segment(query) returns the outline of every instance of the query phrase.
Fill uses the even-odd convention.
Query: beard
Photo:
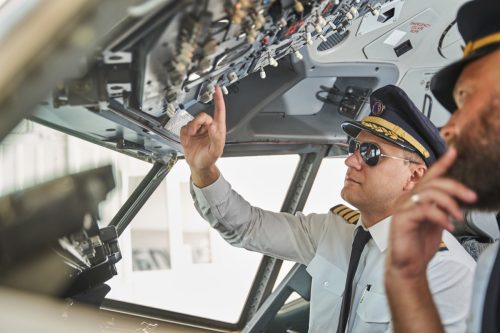
[[[498,128],[494,123],[498,121],[489,122],[484,119],[474,126],[457,138],[453,144],[458,152],[457,157],[454,163],[449,169],[446,176],[455,179],[476,192],[478,197],[475,203],[461,203],[462,207],[482,210],[487,211],[498,211],[500,207],[500,132]]]

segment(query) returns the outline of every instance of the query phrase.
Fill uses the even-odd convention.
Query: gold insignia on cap
[[[382,115],[385,109],[385,106],[382,101],[378,100],[376,100],[373,105],[371,111],[373,115],[378,116]]]
[[[463,51],[463,56],[464,58],[468,56],[474,52],[476,50],[488,45],[500,42],[500,32],[498,32],[486,36],[474,41],[469,41],[466,45]]]
[[[378,117],[368,116],[363,118],[361,122],[363,125],[394,140],[402,140],[407,142],[419,152],[426,158],[427,158],[431,155],[426,148],[411,135],[404,130],[400,127],[384,119]]]
[[[330,209],[331,212],[338,215],[344,219],[344,220],[350,224],[355,224],[358,222],[360,215],[359,211],[355,210],[352,209],[342,204],[340,204],[335,206]]]

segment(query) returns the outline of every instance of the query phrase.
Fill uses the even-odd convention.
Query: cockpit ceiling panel
[[[284,57],[290,56],[300,60],[305,56],[302,47],[313,44],[315,40],[325,41],[327,36],[345,34],[353,21],[364,15],[379,15],[381,4],[373,0],[310,0],[217,0],[195,1],[184,0],[180,1],[166,1],[163,6],[141,11],[134,11],[123,21],[128,23],[120,25],[110,33],[114,36],[109,43],[101,46],[95,57],[89,60],[88,72],[81,77],[67,80],[53,92],[52,107],[83,107],[109,119],[110,113],[151,129],[178,143],[178,129],[198,112],[210,106],[200,107],[196,106],[209,104],[212,100],[216,85],[220,85],[225,95],[237,90],[235,83],[255,72],[263,79],[273,74],[269,68],[278,66]]]
[[[394,29],[388,32],[366,46],[363,50],[367,58],[371,60],[382,60],[397,61],[399,58],[411,56],[417,48],[418,49],[425,39],[429,37],[435,26],[439,18],[436,12],[429,8],[399,25]]]

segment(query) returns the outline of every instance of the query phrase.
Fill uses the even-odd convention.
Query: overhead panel
[[[327,90],[334,86],[337,77],[311,77],[313,78],[308,78],[301,81],[288,91],[276,99],[265,108],[262,112],[269,113],[283,113],[285,110],[287,115],[312,115],[318,113],[324,106],[324,101],[317,98],[311,98],[311,96],[304,96],[304,92]]]
[[[448,111],[435,99],[430,90],[430,83],[433,76],[440,68],[421,68],[419,69],[409,70],[403,77],[399,85],[409,96],[410,98],[421,111],[438,127],[443,126],[448,120],[450,115]]]
[[[426,38],[430,37],[433,26],[438,22],[438,16],[434,10],[427,9],[404,22],[375,40],[371,43],[364,47],[363,51],[368,59],[373,60],[397,61],[414,53]]]
[[[361,22],[355,36],[361,36],[373,31],[392,24],[398,20],[405,2],[401,0],[397,1],[391,1],[377,7],[375,4],[374,9],[371,13],[367,13],[362,17]],[[376,14],[378,15],[374,15],[373,12]]]
[[[212,102],[216,85],[220,86],[225,95],[239,92],[237,82],[253,73],[264,79],[269,79],[275,67],[284,62],[288,55],[300,60],[304,57],[302,47],[313,44],[316,39],[326,43],[328,37],[345,35],[354,22],[367,13],[374,16],[380,5],[376,0],[313,0],[247,1],[243,0],[173,1],[163,1],[153,10],[147,10],[140,15],[134,14],[127,18],[133,23],[121,31],[108,45],[103,45],[95,61],[96,65],[90,69],[88,75],[68,82],[54,93],[54,106],[66,105],[81,106],[103,113],[110,109],[120,112],[124,110],[145,127],[152,128],[178,141],[179,128]]]

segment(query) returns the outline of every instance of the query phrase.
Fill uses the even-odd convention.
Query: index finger
[[[439,177],[445,174],[445,173],[453,163],[456,159],[457,153],[456,149],[453,147],[449,147],[448,151],[430,168],[429,169],[427,173],[425,178],[427,179],[431,179]]]
[[[216,124],[220,127],[225,128],[226,120],[226,112],[224,100],[222,92],[220,86],[216,86],[215,88],[214,101],[215,106],[214,115],[214,120]]]

